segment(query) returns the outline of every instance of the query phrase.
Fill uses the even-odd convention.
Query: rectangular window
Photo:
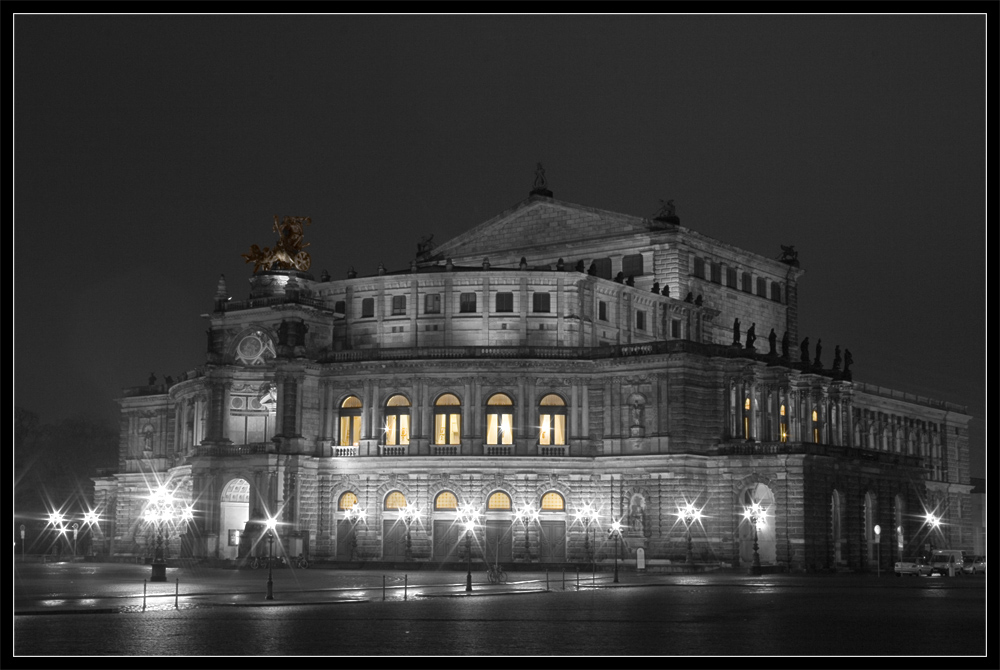
[[[550,312],[550,294],[547,292],[535,292],[533,295],[533,313],[546,313]]]
[[[636,330],[645,330],[646,326],[646,313],[643,311],[636,311]]]
[[[711,263],[711,281],[718,284],[721,284],[721,265],[716,263]]]
[[[767,297],[767,284],[766,279],[758,277],[757,282],[757,295],[761,297]]]
[[[346,311],[346,301],[336,301],[334,308],[334,313],[344,314]]]
[[[392,315],[406,315],[406,296],[392,296]]]
[[[374,298],[365,298],[362,300],[362,304],[361,317],[363,318],[374,317]]]
[[[359,446],[359,440],[361,424],[361,415],[356,416],[344,416],[340,417],[340,446]]]
[[[752,283],[752,277],[750,273],[744,272],[742,275],[742,290],[748,293],[752,293],[753,288]]]
[[[477,311],[476,302],[476,293],[462,293],[460,296],[460,313],[474,313]]]
[[[737,272],[735,268],[727,268],[727,286],[731,288],[737,288]]]
[[[457,413],[449,414],[442,413],[435,415],[435,444],[442,445],[456,445],[460,444],[461,423],[461,415]]]
[[[441,310],[441,298],[440,294],[427,294],[425,297],[425,314],[438,314]]]
[[[513,293],[507,292],[500,292],[496,294],[496,312],[513,312]]]
[[[512,436],[512,414],[506,413],[501,414],[491,413],[487,415],[487,444],[492,445],[513,445]]]
[[[694,257],[694,267],[693,272],[695,277],[703,279],[705,278],[705,260],[699,257]]]
[[[604,301],[599,301],[598,306],[598,316],[599,320],[604,321],[608,321],[608,314],[607,303]]]
[[[776,282],[772,282],[771,287],[771,299],[776,302],[781,302],[781,285]]]
[[[540,416],[539,439],[539,445],[565,445],[565,415],[559,414],[543,414]]]
[[[681,321],[677,319],[671,319],[671,337],[675,339],[681,339]]]
[[[622,273],[626,278],[630,276],[635,277],[641,276],[644,270],[643,261],[643,256],[640,254],[635,254],[633,255],[628,255],[623,257],[622,262]]]

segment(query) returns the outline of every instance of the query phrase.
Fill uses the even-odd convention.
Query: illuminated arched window
[[[749,414],[751,407],[751,400],[749,396],[746,396],[744,404],[744,411],[745,409],[743,420],[744,436],[746,439],[750,439],[750,418]]]
[[[442,445],[460,445],[461,437],[461,402],[458,397],[450,393],[445,393],[436,400],[434,409],[435,419],[435,444]]]
[[[345,492],[340,496],[338,504],[338,509],[344,511],[351,509],[358,503],[358,497],[352,492]]]
[[[443,491],[435,497],[434,509],[439,510],[457,510],[457,498],[454,493],[447,491]]]
[[[541,510],[551,512],[560,511],[560,512],[565,510],[564,499],[558,492],[548,492],[542,496],[541,503]]]
[[[410,402],[405,396],[396,394],[390,397],[386,404],[384,430],[384,444],[389,446],[400,445],[405,445],[409,444],[410,428]]]
[[[491,396],[487,403],[486,424],[487,428],[486,441],[490,446],[499,444],[508,445],[513,445],[513,433],[512,429],[513,417],[513,403],[509,396],[501,393]]]
[[[488,510],[511,510],[511,500],[508,494],[501,491],[497,491],[489,496],[487,507]]]
[[[812,412],[813,432],[814,442],[818,444],[820,442],[818,416],[818,412],[814,409]]]
[[[549,394],[542,398],[539,404],[539,445],[566,445],[565,436],[566,410],[565,402],[559,395]]]
[[[384,504],[384,509],[389,510],[393,510],[406,509],[407,503],[405,496],[400,491],[396,490],[391,492],[386,496]]]
[[[349,396],[340,404],[340,446],[358,446],[360,437],[362,404],[359,398],[355,396]]]

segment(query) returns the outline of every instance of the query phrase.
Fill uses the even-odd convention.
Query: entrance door
[[[539,530],[540,543],[539,552],[539,561],[545,563],[566,562],[565,521],[539,521]]]
[[[383,560],[388,561],[401,561],[405,560],[405,543],[406,529],[404,523],[394,520],[385,520],[383,523]]]
[[[511,522],[504,520],[487,520],[484,525],[484,557],[488,564],[509,562],[513,561],[512,552]]]
[[[435,561],[460,561],[459,544],[464,537],[461,527],[455,522],[451,520],[434,520],[433,525],[433,556]]]
[[[347,519],[339,519],[337,526],[337,543],[336,556],[337,560],[355,560],[359,557],[357,555],[356,532],[355,523]]]

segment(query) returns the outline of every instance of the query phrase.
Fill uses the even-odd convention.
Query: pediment
[[[587,241],[629,236],[639,233],[647,233],[664,227],[653,220],[621,214],[538,196],[533,196],[504,212],[460,235],[436,247],[419,260],[426,262],[452,258],[458,263],[460,259],[478,260],[493,255],[509,254],[516,250],[528,250],[582,243]]]

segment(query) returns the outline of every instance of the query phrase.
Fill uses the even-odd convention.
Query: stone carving
[[[777,337],[775,332],[773,328],[772,328],[768,337],[769,343],[769,356],[776,357],[776,343]],[[785,346],[785,343],[782,345]]]
[[[631,497],[629,506],[628,525],[630,534],[643,534],[645,519],[645,500],[641,495],[636,494]]]
[[[799,267],[798,254],[795,249],[794,245],[790,246],[781,245],[782,252],[778,259],[779,261],[795,267]]]
[[[755,330],[755,321],[751,326],[746,333],[746,342],[745,346],[747,350],[753,350],[756,339]]]
[[[279,224],[279,218],[276,214],[274,218],[273,231],[278,234],[278,241],[273,248],[266,247],[261,249],[256,245],[251,245],[250,253],[240,255],[248,263],[254,263],[254,273],[274,268],[281,269],[295,269],[301,271],[307,271],[311,264],[311,257],[303,249],[311,243],[303,243],[303,226],[311,224],[311,217],[293,217],[285,216]]]
[[[801,356],[800,359],[801,363],[807,365],[810,363],[809,352],[809,338],[807,337],[802,340],[800,347],[800,352]]]
[[[418,255],[421,255],[430,252],[434,246],[432,241],[434,236],[432,233],[431,235],[423,236],[418,242],[417,247],[417,251]]]

